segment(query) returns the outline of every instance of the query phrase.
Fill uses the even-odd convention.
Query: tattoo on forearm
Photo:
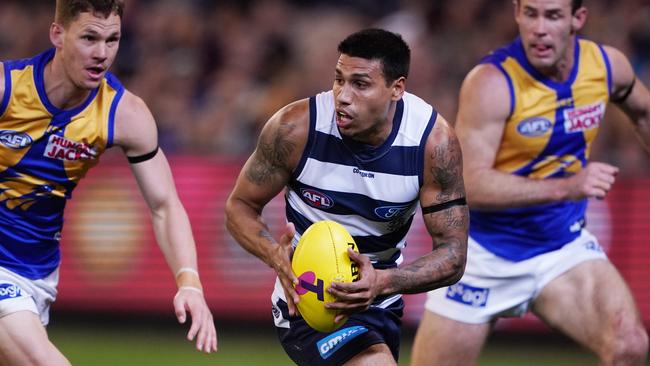
[[[465,254],[462,248],[460,240],[456,238],[448,238],[445,242],[438,245],[434,251],[397,271],[392,278],[392,285],[401,293],[417,293],[426,291],[446,285],[450,283],[450,279],[455,277],[458,272],[457,263],[465,263]],[[437,279],[432,283],[429,279],[431,278]],[[436,258],[425,258],[432,256]]]
[[[445,228],[442,230],[457,229],[462,229],[466,230],[468,227],[468,211],[467,206],[463,207],[460,207],[456,209],[451,209],[444,211],[443,210],[445,222],[444,221]]]
[[[255,154],[255,156],[246,172],[247,178],[257,185],[263,185],[272,181],[273,177],[278,171],[286,166],[288,158],[294,149],[296,144],[289,140],[288,136],[295,127],[293,124],[286,124],[279,127],[273,136],[264,137],[260,138]]]
[[[259,237],[267,240],[272,243],[274,242],[274,239],[270,233],[266,230],[261,230],[257,233]]]

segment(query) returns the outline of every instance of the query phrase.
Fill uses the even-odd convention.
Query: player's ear
[[[588,11],[586,7],[582,6],[576,10],[572,16],[571,22],[571,26],[573,33],[575,33],[579,31],[584,25],[586,21],[588,13]]]
[[[50,25],[49,34],[50,40],[53,45],[57,48],[61,48],[63,45],[63,39],[65,31],[62,25],[59,24],[55,22]]]
[[[394,101],[401,99],[405,90],[405,86],[406,78],[402,76],[395,80],[392,84],[392,98],[390,98]]]

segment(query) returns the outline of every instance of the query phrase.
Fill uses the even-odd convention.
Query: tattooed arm
[[[466,197],[462,172],[463,167],[461,149],[452,127],[439,115],[427,142],[425,159],[424,182],[420,192],[420,200],[422,207],[434,207],[433,213],[423,213],[424,223],[433,241],[433,250],[412,262],[390,271],[384,280],[384,293],[419,293],[455,283],[460,279],[464,271],[466,259],[469,218],[468,208],[462,199]],[[447,206],[443,204],[448,202],[457,202]]]
[[[361,279],[353,283],[332,283],[328,291],[340,300],[327,306],[348,313],[365,310],[372,302],[376,296],[396,294],[419,293],[424,292],[454,283],[460,279],[463,273],[466,261],[469,215],[467,205],[462,202],[465,195],[462,172],[462,157],[459,143],[452,128],[442,117],[438,116],[436,123],[427,141],[425,154],[424,181],[420,191],[420,201],[423,207],[440,205],[435,212],[424,214],[424,222],[433,240],[433,251],[408,264],[392,269],[374,271],[368,258],[349,250],[349,255],[360,267]],[[452,201],[450,205],[444,204]]]
[[[260,135],[256,149],[245,164],[226,203],[226,226],[229,232],[244,249],[255,255],[276,271],[285,290],[291,314],[295,313],[294,302],[298,302],[298,297],[291,284],[298,282],[290,266],[291,241],[294,231],[293,226],[288,225],[286,232],[278,242],[274,240],[261,216],[264,206],[286,186],[294,169],[297,165],[306,144],[309,122],[309,113],[308,100],[305,99],[291,104],[280,110],[267,122]]]

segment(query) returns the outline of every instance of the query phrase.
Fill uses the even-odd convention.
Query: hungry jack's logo
[[[43,155],[50,158],[55,159],[69,161],[73,161],[89,159],[93,159],[97,157],[97,151],[93,146],[83,143],[81,143],[70,140],[58,135],[50,135],[47,146]]]

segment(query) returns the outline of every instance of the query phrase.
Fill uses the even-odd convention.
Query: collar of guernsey
[[[307,143],[298,166],[292,175],[286,195],[286,212],[288,220],[294,223],[298,234],[304,232],[312,223],[322,220],[333,220],[345,226],[352,236],[362,253],[369,255],[375,267],[388,267],[397,265],[401,259],[401,249],[405,247],[406,238],[419,202],[419,193],[422,182],[426,138],[433,127],[437,114],[433,107],[414,95],[407,93],[398,101],[390,135],[382,145],[375,147],[357,144],[341,135],[336,124],[333,93],[329,91],[321,93],[310,99],[310,130]]]
[[[587,164],[590,149],[600,127],[610,95],[611,87],[611,69],[609,60],[602,46],[588,40],[577,38],[574,44],[574,65],[568,79],[563,82],[555,82],[543,76],[526,59],[521,39],[517,38],[510,44],[493,52],[484,58],[481,62],[492,64],[502,72],[508,83],[511,108],[509,117],[506,121],[503,136],[496,155],[495,168],[503,172],[533,179],[561,178],[577,173]],[[519,261],[557,249],[576,238],[584,226],[587,200],[576,202],[564,202],[495,211],[471,210],[470,235],[481,245],[499,256],[512,260]]]
[[[116,108],[125,89],[112,74],[108,73],[97,88],[91,91],[86,99],[77,107],[66,110],[59,109],[50,102],[46,95],[43,79],[44,68],[54,56],[54,48],[32,58],[4,62],[5,93],[0,103],[0,266],[31,279],[44,278],[58,267],[60,260],[59,240],[62,228],[65,203],[80,180],[90,168],[97,164],[100,156],[112,143]]]

